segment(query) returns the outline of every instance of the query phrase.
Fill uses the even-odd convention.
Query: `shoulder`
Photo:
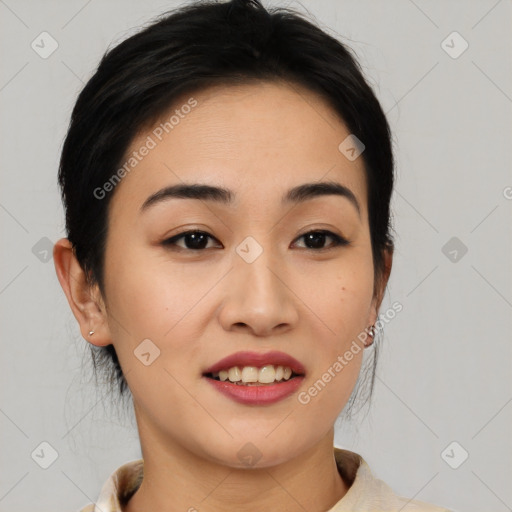
[[[332,508],[327,512],[359,512],[370,511],[391,512],[454,512],[443,507],[399,496],[384,482],[374,476],[365,460],[359,455],[353,452],[334,447],[335,458],[340,474],[350,486],[344,497]]]
[[[137,459],[126,463],[116,469],[108,478],[101,489],[99,496],[95,503],[89,504],[82,508],[79,512],[122,512],[122,508],[139,487],[143,477],[143,459]]]

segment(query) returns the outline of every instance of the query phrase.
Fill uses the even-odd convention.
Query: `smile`
[[[220,381],[227,381],[241,385],[269,385],[278,382],[286,381],[298,375],[288,366],[279,365],[275,366],[271,364],[259,368],[255,366],[248,366],[240,367],[236,366],[223,370],[206,374],[207,377]]]

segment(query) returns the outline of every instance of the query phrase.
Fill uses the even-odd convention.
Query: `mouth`
[[[305,376],[305,370],[302,364],[291,356],[285,353],[276,351],[266,353],[248,352],[238,352],[227,357],[219,361],[203,373],[204,377],[217,381],[234,384],[240,386],[269,386],[282,383]]]
[[[298,392],[305,379],[305,370],[302,364],[289,355],[282,352],[273,351],[264,354],[253,352],[239,352],[225,358],[203,372],[202,376],[215,390],[231,400],[245,406],[270,406],[288,398]]]

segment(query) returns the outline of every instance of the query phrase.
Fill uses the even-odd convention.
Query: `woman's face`
[[[266,83],[254,85],[212,88],[180,99],[160,122],[135,138],[128,153],[134,158],[111,197],[105,264],[106,336],[91,337],[91,343],[113,343],[132,393],[142,443],[156,443],[168,449],[184,449],[210,461],[234,467],[248,464],[242,456],[253,450],[260,458],[257,466],[269,466],[288,460],[326,438],[351,394],[360,369],[363,349],[355,350],[353,342],[376,318],[378,304],[373,299],[373,266],[368,220],[367,193],[362,159],[338,149],[350,133],[322,99],[301,88]],[[243,386],[250,398],[245,402],[219,390],[221,385],[240,392],[240,384],[214,384],[204,373],[221,359],[241,351],[264,353],[277,350],[295,358],[305,369],[297,388],[283,383],[274,384],[270,402],[256,402],[255,386]],[[146,200],[167,186],[199,184],[230,190],[231,202],[214,193],[200,198],[164,196],[142,208]],[[324,182],[335,183],[350,190],[355,200],[340,194],[297,194],[285,199],[291,189]],[[294,390],[290,395],[276,400],[281,385]],[[182,233],[196,230],[204,234],[177,238]],[[349,241],[348,245],[336,245],[337,235]],[[316,393],[307,391],[318,381]],[[351,360],[342,357],[351,350]]]

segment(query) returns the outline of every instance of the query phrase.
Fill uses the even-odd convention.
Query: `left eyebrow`
[[[174,198],[190,199],[214,201],[225,204],[231,204],[235,198],[235,194],[231,190],[220,187],[197,183],[195,184],[179,184],[166,187],[158,191],[147,198],[140,209],[140,214],[150,208],[149,207],[161,202]],[[282,204],[291,203],[297,204],[316,197],[331,195],[335,195],[345,197],[356,209],[360,218],[361,212],[360,206],[353,192],[347,187],[336,182],[328,181],[320,182],[306,183],[292,188],[282,196]]]
[[[319,196],[334,195],[340,196],[346,198],[354,206],[357,211],[359,218],[361,218],[361,209],[358,201],[354,193],[347,187],[337,182],[331,181],[323,181],[303,184],[290,189],[282,198],[282,203],[299,203]]]

